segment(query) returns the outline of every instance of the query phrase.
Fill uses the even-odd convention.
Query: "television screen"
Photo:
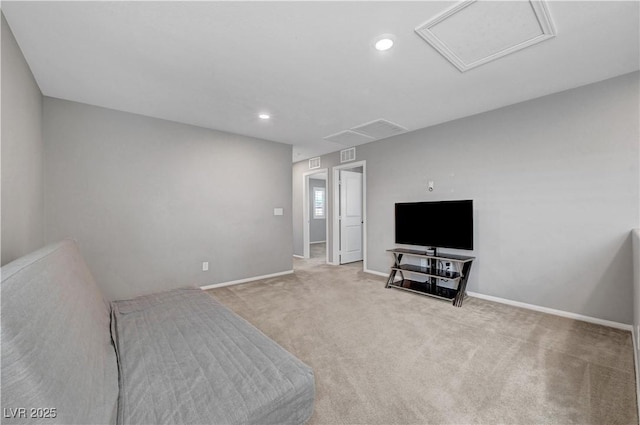
[[[395,244],[417,245],[421,246],[473,250],[473,200],[457,200],[452,201],[405,203],[395,203]]]

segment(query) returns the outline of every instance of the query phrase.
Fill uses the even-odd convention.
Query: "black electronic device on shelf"
[[[452,301],[454,306],[461,307],[465,294],[468,277],[474,257],[439,253],[438,248],[473,250],[474,245],[473,230],[473,200],[458,200],[454,201],[395,203],[395,244],[411,245],[431,248],[426,250],[397,248],[389,250],[395,257],[386,286],[446,300]],[[402,263],[403,256],[421,259],[421,266]],[[457,286],[453,289],[443,285],[443,281]]]
[[[395,244],[413,245],[440,248],[449,248],[469,250],[473,250],[473,200],[456,200],[452,201],[401,203],[395,203]]]

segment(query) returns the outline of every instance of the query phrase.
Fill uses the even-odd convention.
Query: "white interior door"
[[[363,236],[362,232],[363,228],[362,176],[362,173],[360,173],[344,170],[340,170],[340,209],[339,213],[340,219],[340,264],[344,264],[363,260],[363,251],[362,246]]]

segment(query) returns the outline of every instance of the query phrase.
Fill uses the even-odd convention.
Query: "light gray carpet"
[[[454,308],[449,303],[393,289],[384,289],[385,279],[361,272],[361,263],[339,267],[324,265],[324,257],[308,260],[295,260],[295,274],[246,284],[215,289],[208,291],[314,369],[316,380],[316,405],[310,424],[570,424],[638,424],[631,334],[627,332],[467,297],[462,308]]]
[[[325,260],[326,263],[326,242],[322,242],[324,243],[318,243],[310,244],[310,257],[313,259]]]

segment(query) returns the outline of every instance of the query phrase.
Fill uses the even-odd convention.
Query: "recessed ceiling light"
[[[374,42],[374,46],[376,50],[381,51],[385,51],[391,49],[392,46],[393,48],[395,38],[393,35],[389,34],[383,34],[379,36],[378,36]]]
[[[383,39],[377,41],[375,45],[375,48],[380,51],[385,51],[389,49],[393,46],[393,40],[387,38],[383,38]]]
[[[259,116],[259,118],[263,120],[267,120],[270,119],[270,115],[266,113],[260,113]]]

